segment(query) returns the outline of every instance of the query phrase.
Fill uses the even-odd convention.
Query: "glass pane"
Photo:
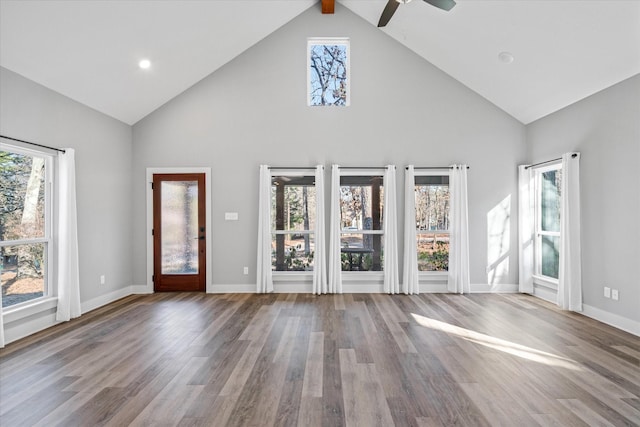
[[[560,230],[560,215],[561,193],[561,186],[562,170],[551,170],[541,174],[541,230],[559,232]]]
[[[45,250],[46,244],[40,243],[38,244],[8,246],[0,248],[0,280],[2,291],[2,306],[6,307],[41,297],[45,295]]]
[[[383,236],[380,234],[368,234],[346,233],[341,235],[341,253],[342,271],[383,271]]]
[[[198,274],[198,181],[162,181],[161,186],[161,232],[162,240],[161,245],[162,267],[162,274]]]
[[[558,279],[559,265],[560,236],[546,236],[544,234],[541,238],[541,273],[545,276]]]
[[[0,240],[18,240],[45,236],[45,159],[41,157],[36,157],[0,151]]]
[[[313,271],[314,252],[315,247],[313,234],[300,235],[291,233],[293,234],[272,234],[272,271]]]
[[[449,234],[441,234],[429,233],[427,234],[417,234],[418,271],[448,271],[449,253]]]
[[[449,228],[449,217],[450,197],[448,185],[415,185],[415,192],[416,222],[416,229],[419,231],[447,231]]]
[[[384,191],[382,183],[383,178],[380,176],[347,176],[341,177],[340,198],[341,220],[341,230],[346,231],[373,230],[382,230],[383,216]]]
[[[272,230],[302,231],[315,229],[316,192],[315,185],[315,177],[311,176],[300,177],[272,176],[271,199],[271,224]]]
[[[347,44],[334,45],[320,44],[310,44],[309,49],[309,60],[310,68],[309,76],[310,106],[321,106],[332,105],[343,106],[347,105]]]

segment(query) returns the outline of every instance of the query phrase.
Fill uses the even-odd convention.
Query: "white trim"
[[[92,299],[81,303],[81,309],[83,314],[84,314],[125,297],[133,294],[132,290],[132,286],[127,286]]]
[[[578,313],[624,331],[640,337],[640,322],[611,313],[592,306],[583,304],[583,311]]]
[[[57,324],[55,309],[51,308],[49,313],[44,314],[13,326],[5,322],[4,326],[5,340],[5,345],[26,337],[46,329]]]
[[[149,290],[147,285],[132,285],[131,288],[131,293],[134,294],[154,294],[153,289]]]
[[[154,174],[174,174],[205,173],[205,179],[206,217],[205,223],[206,231],[206,293],[213,293],[211,288],[212,276],[212,226],[211,167],[184,167],[152,168],[150,167],[146,169],[146,243],[146,264],[147,279],[146,290],[137,289],[142,293],[154,293],[154,288],[152,279],[153,273],[153,237],[151,233],[153,228],[153,193],[151,186]]]
[[[537,274],[533,276],[533,281],[535,285],[537,285],[553,290],[557,292],[558,286],[558,280],[556,279],[545,276],[537,275]]]
[[[518,293],[518,284],[507,284],[503,283],[495,284],[483,284],[471,284],[470,289],[471,293]]]
[[[551,303],[555,305],[557,304],[557,290],[552,288],[547,287],[536,283],[535,282],[533,292],[533,296],[537,297]]]
[[[15,307],[10,306],[3,308],[3,320],[5,327],[9,324],[43,312],[57,307],[57,297],[48,297],[46,296],[38,298]]]

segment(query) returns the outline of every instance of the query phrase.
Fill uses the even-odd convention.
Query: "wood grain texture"
[[[0,349],[0,426],[321,426],[589,426],[593,425],[640,426],[640,338],[526,295],[460,295],[440,294],[410,295],[350,294],[340,295],[278,294],[257,295],[243,294],[162,293],[128,297]]]

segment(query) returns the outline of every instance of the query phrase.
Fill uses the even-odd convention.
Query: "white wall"
[[[583,298],[587,313],[630,330],[640,331],[640,74],[600,92],[527,126],[527,140],[530,161],[537,162],[558,157],[563,153],[571,151],[581,151],[581,165],[582,260]],[[620,301],[603,298],[604,285],[619,290]]]
[[[91,307],[109,300],[109,296],[125,292],[132,282],[131,215],[131,167],[132,133],[131,127],[50,90],[4,68],[0,68],[0,134],[56,147],[70,147],[76,149],[76,167],[81,300],[84,307]],[[5,324],[8,342],[13,335],[12,329],[18,325]],[[106,275],[106,285],[99,285],[99,275]],[[40,322],[30,317],[31,322],[48,326],[47,321]]]
[[[525,126],[348,10],[338,4],[335,15],[323,15],[313,7],[138,123],[133,128],[133,225],[134,284],[145,285],[145,171],[147,167],[202,166],[212,167],[213,221],[213,284],[236,285],[255,283],[258,183],[258,166],[263,163],[279,166],[305,166],[336,163],[346,166],[381,166],[394,163],[399,169],[398,186],[402,190],[404,165],[439,166],[455,163],[469,163],[471,266],[471,283],[487,284],[487,216],[496,213],[511,198],[510,219],[501,214],[490,217],[500,219],[499,230],[506,230],[504,238],[491,249],[505,256],[504,271],[491,282],[517,284],[516,221],[516,165],[525,161]],[[351,38],[351,107],[306,107],[306,43],[308,37],[344,37]],[[238,222],[224,222],[224,212],[239,212]],[[250,275],[242,275],[243,266],[249,266]],[[399,207],[404,203],[400,190]]]

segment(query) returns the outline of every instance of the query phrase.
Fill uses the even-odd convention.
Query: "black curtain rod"
[[[545,164],[562,160],[562,156],[561,158],[558,158],[545,161],[541,162],[531,165],[525,166],[525,170],[530,168]],[[578,155],[575,153],[570,157],[574,158]]]
[[[275,169],[292,170],[312,170],[316,169],[316,166],[300,167],[279,166],[270,166],[267,168],[271,169]]]
[[[61,149],[44,145],[39,144],[7,136],[3,135],[0,135],[0,137],[6,139],[28,144],[39,147],[53,150],[64,153],[67,152],[63,149]]]
[[[386,166],[376,167],[347,167],[339,166],[340,169],[361,169],[365,170],[382,169],[386,169]]]
[[[414,170],[426,170],[445,169],[452,169],[456,167],[454,166],[446,166],[442,167],[414,167]],[[465,168],[470,169],[469,165]],[[408,169],[408,167],[407,167],[404,169]]]

